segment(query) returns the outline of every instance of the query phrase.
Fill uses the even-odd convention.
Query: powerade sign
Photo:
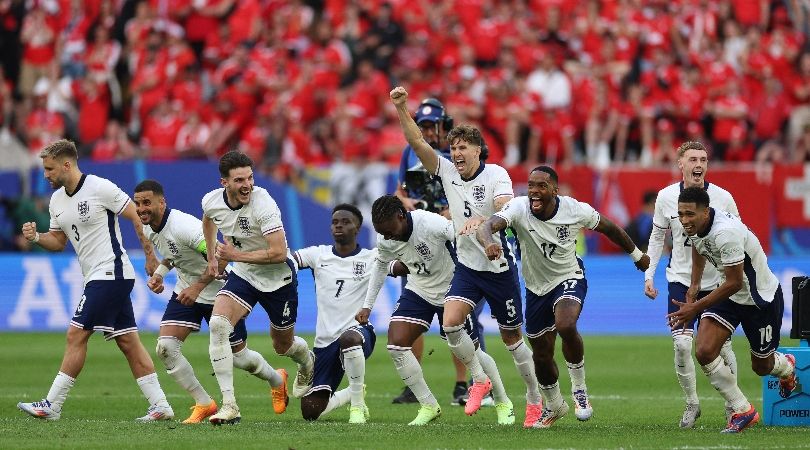
[[[73,252],[61,254],[0,254],[0,331],[64,331],[82,295],[83,282],[79,265]],[[635,269],[627,256],[591,256],[584,258],[589,288],[579,326],[581,332],[589,334],[670,334],[664,318],[667,308],[667,288],[663,268],[666,263],[662,260],[655,280],[660,295],[654,302],[643,295],[643,274]],[[144,260],[138,254],[130,256],[136,270],[136,282],[131,296],[136,320],[141,330],[157,330],[175,282],[174,271],[166,276],[166,288],[161,295],[152,293],[146,286],[146,277],[143,272]],[[810,258],[774,258],[769,259],[770,266],[779,278],[785,292],[785,314],[783,319],[782,334],[788,334],[791,321],[791,277],[809,274]],[[299,303],[296,330],[303,332],[314,332],[316,320],[316,304],[313,278],[309,269],[299,273]],[[400,293],[400,279],[388,278],[376,303],[371,320],[378,329],[385,330]],[[248,330],[255,333],[268,333],[269,321],[262,308],[257,308],[247,319]],[[495,321],[485,312],[480,318],[486,332],[494,333],[498,330]],[[438,329],[434,320],[433,330]]]

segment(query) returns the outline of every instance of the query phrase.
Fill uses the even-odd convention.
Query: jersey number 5
[[[465,200],[464,203],[464,217],[466,217],[468,218],[472,216],[472,212],[470,207],[470,203],[469,202]]]

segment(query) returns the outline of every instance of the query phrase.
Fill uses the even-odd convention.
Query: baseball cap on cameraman
[[[440,108],[436,106],[428,104],[422,104],[417,111],[415,116],[417,125],[427,121],[437,123],[442,119],[444,115],[444,111]]]

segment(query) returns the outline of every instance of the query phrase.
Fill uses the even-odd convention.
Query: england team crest
[[[473,186],[473,190],[472,193],[473,197],[476,202],[483,202],[486,194],[484,185],[475,185],[477,186]]]
[[[243,234],[243,235],[248,236],[250,233],[250,223],[248,218],[246,217],[241,217],[241,216],[237,219],[239,227]]]
[[[356,261],[354,262],[353,263],[353,275],[356,277],[360,277],[365,273],[366,267],[366,263],[361,261]]]
[[[89,214],[90,210],[89,203],[88,201],[82,201],[78,203],[78,212],[80,216],[80,220],[85,223],[89,218]]]
[[[422,242],[415,246],[415,249],[419,254],[423,260],[428,260],[432,259],[432,255],[429,247],[426,243]]]
[[[570,233],[569,226],[567,225],[557,226],[556,229],[557,237],[559,242],[564,242],[568,241],[570,237]]]
[[[176,256],[180,253],[178,247],[174,241],[167,241],[167,244],[172,255]]]

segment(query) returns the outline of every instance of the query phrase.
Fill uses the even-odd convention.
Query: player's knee
[[[276,337],[272,343],[274,351],[279,355],[285,355],[288,351],[292,345],[293,341],[292,335],[290,338],[282,337]]]
[[[502,328],[499,330],[503,342],[507,347],[512,346],[522,341],[523,337],[520,329],[506,329]]]
[[[697,360],[700,365],[704,366],[710,363],[716,359],[719,355],[719,349],[714,349],[706,345],[698,345],[695,351],[695,356]]]
[[[176,356],[180,353],[182,342],[175,337],[169,336],[160,336],[157,341],[156,350],[157,356],[164,362]]]
[[[674,351],[677,353],[687,353],[691,354],[693,340],[692,336],[681,335],[677,335],[673,337],[673,341]]]
[[[558,318],[555,322],[555,327],[557,332],[563,340],[574,338],[578,335],[576,319],[572,320],[568,318]]]
[[[230,335],[233,330],[233,326],[227,318],[221,315],[212,315],[212,316],[209,322],[209,329],[211,334],[215,335],[220,337],[224,335],[226,337]]]
[[[773,368],[773,363],[768,359],[764,359],[760,358],[752,357],[751,364],[752,369],[756,374],[760,376],[764,376],[768,375],[772,372]]]
[[[352,330],[348,330],[343,332],[339,338],[339,344],[341,349],[345,349],[361,345],[363,344],[363,340],[360,334]]]
[[[326,404],[316,397],[317,396],[309,395],[301,398],[301,409],[302,417],[307,421],[314,421],[318,419],[325,409]]]

